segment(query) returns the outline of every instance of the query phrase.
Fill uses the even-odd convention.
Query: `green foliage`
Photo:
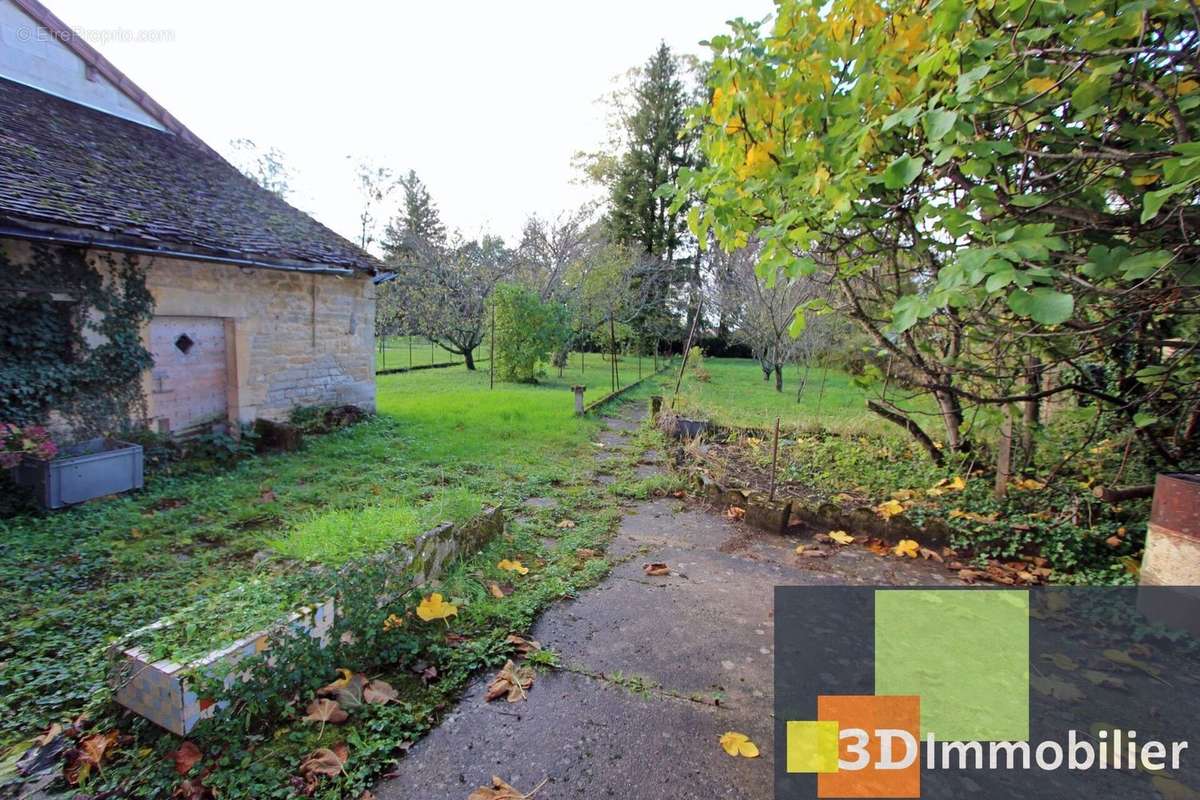
[[[549,359],[550,353],[564,346],[569,339],[570,331],[567,309],[560,303],[543,300],[532,290],[516,284],[498,284],[492,298],[495,317],[495,354],[497,375],[504,381],[530,383],[536,381],[542,363]]]
[[[1163,0],[1113,3],[968,0],[935,4],[841,0],[823,6],[801,0],[781,0],[766,27],[741,21],[711,40],[710,99],[693,114],[707,164],[680,176],[675,209],[702,195],[708,204],[692,211],[691,228],[701,242],[711,235],[727,249],[761,241],[760,271],[820,272],[851,291],[843,310],[942,402],[947,436],[956,449],[972,403],[1001,405],[1023,395],[1024,364],[1067,368],[1083,352],[1103,360],[1112,380],[1108,389],[1082,388],[1132,421],[1138,416],[1161,461],[1175,465],[1196,444],[1197,426],[1188,419],[1200,398],[1195,243],[1200,225],[1200,143],[1200,81],[1195,68],[1196,17],[1186,4]],[[1077,389],[1063,380],[1045,387],[1046,396]],[[1154,368],[1154,386],[1137,377]]]
[[[145,285],[145,268],[130,256],[95,255],[91,264],[80,249],[31,245],[29,259],[13,259],[0,250],[0,414],[0,420],[20,424],[43,423],[51,410],[62,413],[78,437],[116,432],[137,421],[142,404],[141,375],[153,362],[141,339],[142,327],[152,315],[153,299]]]

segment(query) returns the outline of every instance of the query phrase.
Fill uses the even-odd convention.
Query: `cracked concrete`
[[[671,498],[631,504],[608,551],[616,566],[602,584],[548,610],[535,625],[533,637],[558,652],[567,669],[538,676],[526,702],[512,705],[482,702],[489,676],[478,677],[443,723],[409,751],[375,793],[382,800],[460,800],[495,773],[527,793],[544,780],[538,799],[608,797],[626,799],[772,798],[773,592],[775,585],[870,583],[902,585],[942,582],[946,578],[931,564],[880,558],[858,548],[847,548],[823,559],[802,558],[793,551],[802,538],[771,535]],[[600,436],[608,456],[631,441],[622,435],[636,428],[641,416],[627,405]],[[728,758],[717,744],[721,735],[729,730],[744,732],[757,742],[763,756],[754,760]],[[648,577],[641,567],[646,562],[666,562],[672,570],[669,576]]]

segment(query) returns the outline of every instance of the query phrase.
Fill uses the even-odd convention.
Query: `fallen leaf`
[[[389,684],[382,680],[376,679],[367,684],[363,691],[363,701],[368,704],[384,704],[397,701],[399,696],[397,691]]]
[[[1031,478],[1025,478],[1014,481],[1014,486],[1019,489],[1029,491],[1036,491],[1044,488],[1046,484]]]
[[[64,769],[64,777],[71,786],[75,786],[86,780],[93,767],[99,772],[105,757],[118,739],[118,732],[114,730],[104,734],[94,734],[83,739],[78,748],[68,752]]]
[[[804,553],[806,545],[802,544],[798,544],[795,548],[794,552],[799,555]]]
[[[336,777],[343,771],[344,765],[348,758],[348,752],[343,745],[334,745],[335,749],[325,748],[319,748],[307,756],[301,764],[300,769],[301,774],[307,778],[318,776]]]
[[[557,528],[562,529],[568,529],[575,528],[576,524],[573,520],[567,519],[563,519],[557,524]]]
[[[186,775],[202,758],[202,753],[196,745],[189,740],[185,740],[177,749],[167,754],[167,759],[174,762],[176,772],[180,775]]]
[[[527,691],[532,685],[534,681],[534,671],[528,667],[515,667],[513,660],[508,660],[504,667],[490,683],[484,700],[490,702],[504,695],[509,703],[514,703],[527,698]]]
[[[405,623],[404,618],[399,616],[392,612],[385,620],[383,626],[384,631],[390,631],[402,627]]]
[[[656,562],[652,563],[647,563],[643,564],[643,571],[646,576],[666,576],[670,574],[669,566],[665,563]]]
[[[985,573],[969,569],[960,569],[958,572],[959,579],[968,584],[972,584],[980,578],[985,576]]]
[[[488,588],[489,592],[494,598],[501,599],[505,598],[508,594],[495,582],[493,581],[488,583]]]
[[[454,604],[446,602],[440,593],[433,593],[421,601],[417,608],[417,616],[425,622],[440,619],[445,620],[449,617],[457,615],[458,609]]]
[[[885,541],[877,537],[871,537],[866,543],[865,547],[871,552],[880,556],[886,556],[892,551]]]
[[[175,800],[212,800],[215,796],[212,790],[208,787],[204,785],[201,779],[196,778],[194,779],[184,779],[172,792],[171,797]]]
[[[902,557],[916,558],[920,548],[919,544],[915,540],[907,539],[902,539],[893,549],[894,555]]]
[[[533,794],[527,795],[519,791],[497,776],[492,776],[492,785],[488,787],[479,787],[470,793],[467,800],[528,800]]]
[[[901,502],[915,499],[919,496],[919,492],[911,489],[904,489],[891,492],[891,499]]]
[[[1079,702],[1085,699],[1085,695],[1073,684],[1056,678],[1049,678],[1041,676],[1030,676],[1030,684],[1033,689],[1043,695],[1067,702]]]
[[[362,794],[358,798],[358,800],[376,800],[376,796],[368,790],[364,790]]]
[[[944,561],[943,556],[936,551],[925,547],[921,547],[918,552],[922,558],[926,560],[933,560],[943,564]]]
[[[744,518],[746,512],[745,508],[733,505],[731,505],[725,513],[725,516],[733,520],[740,520]]]
[[[855,537],[845,532],[845,531],[838,530],[836,531],[831,531],[828,535],[832,540],[840,545],[849,545],[855,541]]]
[[[759,754],[757,746],[743,733],[729,731],[720,737],[720,744],[727,754],[733,757],[758,758]]]
[[[1041,658],[1052,663],[1061,670],[1068,671],[1076,671],[1079,667],[1079,663],[1067,655],[1060,653],[1043,654]]]
[[[1137,669],[1159,680],[1159,670],[1151,664],[1141,661],[1131,656],[1128,652],[1114,649],[1106,649],[1102,654],[1104,658],[1117,664]]]
[[[267,503],[274,502],[277,498],[276,494],[271,488],[262,492],[259,498],[259,503]]]
[[[874,510],[878,515],[886,520],[903,512],[905,507],[899,502],[893,499],[885,501],[876,506]]]
[[[1123,690],[1127,688],[1125,682],[1120,678],[1114,675],[1097,670],[1086,670],[1081,673],[1085,679],[1086,679],[1094,685],[1107,688]]]
[[[587,560],[598,557],[599,553],[597,550],[588,548],[580,548],[576,550],[576,557],[580,559]]]
[[[514,647],[519,654],[526,655],[530,652],[540,650],[541,646],[539,642],[515,634],[511,634],[506,638],[506,642]]]
[[[338,668],[337,671],[340,677],[317,690],[317,695],[328,696],[334,696],[343,688],[347,686],[353,678],[355,673],[346,668]]]
[[[515,572],[519,574],[524,575],[528,573],[529,569],[522,564],[519,560],[502,559],[497,565],[498,569]]]
[[[322,698],[313,700],[306,709],[307,713],[303,720],[313,722],[339,724],[345,722],[348,718],[347,712],[342,709],[338,701]]]

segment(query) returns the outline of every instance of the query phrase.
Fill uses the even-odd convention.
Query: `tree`
[[[360,233],[359,245],[364,251],[376,242],[376,231],[378,226],[377,209],[395,189],[396,183],[392,169],[375,164],[367,159],[360,159],[356,166],[355,171],[362,206],[359,213]]]
[[[737,247],[753,235],[762,241],[759,270],[818,276],[834,286],[839,308],[938,402],[944,441],[951,452],[970,449],[965,415],[971,405],[1011,413],[1011,406],[1073,392],[1089,396],[1124,421],[1164,463],[1173,464],[1194,448],[1200,422],[1198,226],[1200,222],[1200,145],[1193,142],[1200,103],[1196,16],[1185,4],[1154,0],[1114,13],[1099,12],[1094,2],[945,3],[929,8],[915,0],[879,5],[871,0],[836,0],[827,9],[795,0],[781,0],[772,30],[736,20],[729,33],[712,38],[711,99],[696,115],[708,164],[680,177],[676,208],[702,193],[707,204],[690,212],[690,225],[702,240],[712,231],[723,247]],[[927,433],[901,410],[876,404],[873,408],[917,437],[939,459]]]
[[[544,219],[535,214],[527,218],[516,253],[516,277],[523,284],[531,288],[544,300],[554,297],[563,298],[571,294],[574,289],[567,280],[572,267],[582,261],[597,244],[599,237],[593,222],[594,207],[589,204],[573,211],[564,212],[552,221]]]
[[[386,226],[382,246],[386,261],[393,262],[403,259],[407,254],[410,241],[417,240],[436,246],[443,246],[446,241],[446,232],[437,207],[433,201],[427,188],[414,171],[410,170],[406,176],[400,178],[398,182],[404,193],[402,209]]]
[[[233,151],[233,160],[236,167],[245,175],[265,189],[285,200],[291,192],[291,182],[293,175],[286,162],[286,157],[279,149],[272,147],[265,149],[259,147],[253,140],[244,137],[231,140],[230,145]]]
[[[487,302],[495,286],[509,276],[512,266],[512,255],[500,237],[485,236],[478,240],[454,239],[445,246],[414,238],[406,245],[408,256],[397,265],[397,277],[389,287],[403,305],[411,330],[423,334],[450,352],[463,356],[467,369],[475,370],[474,351],[483,340]]]

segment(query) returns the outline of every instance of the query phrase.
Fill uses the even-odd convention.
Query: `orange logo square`
[[[818,696],[817,720],[827,722],[836,722],[839,730],[838,752],[839,767],[837,772],[821,773],[817,776],[817,797],[822,798],[920,798],[920,698],[916,696]]]

